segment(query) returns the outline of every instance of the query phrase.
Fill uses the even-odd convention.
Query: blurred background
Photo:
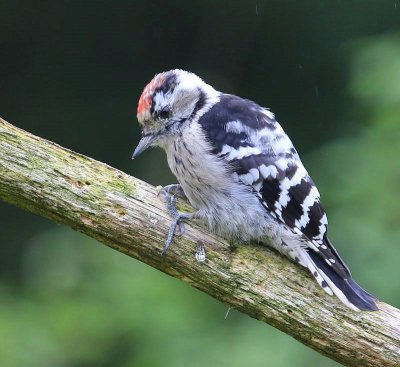
[[[0,116],[19,127],[113,166],[153,184],[164,184],[176,182],[168,170],[163,152],[153,149],[131,162],[131,154],[139,139],[135,107],[143,89],[155,73],[178,67],[192,71],[220,90],[252,99],[272,110],[294,142],[306,166],[319,187],[330,222],[330,237],[360,284],[382,300],[399,307],[400,209],[400,1],[345,0],[286,1],[239,0],[223,1],[29,1],[1,0],[0,5]],[[271,327],[232,310],[227,314],[228,307],[180,282],[69,229],[0,202],[0,366],[116,367],[139,366],[338,366],[332,362]]]

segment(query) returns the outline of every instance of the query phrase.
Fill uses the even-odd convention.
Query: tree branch
[[[164,204],[157,196],[155,188],[118,170],[23,131],[0,119],[0,199],[57,222],[65,224],[100,241],[109,246],[184,281],[250,316],[263,321],[279,329],[319,352],[347,366],[400,366],[400,310],[379,301],[379,312],[355,312],[342,305],[336,298],[327,296],[304,270],[267,248],[253,245],[244,245],[233,249],[224,241],[193,225],[187,225],[186,235],[180,237],[176,236],[166,256],[162,258],[161,253],[170,223]],[[194,256],[196,245],[200,242],[206,247],[207,259],[204,263],[197,262]]]

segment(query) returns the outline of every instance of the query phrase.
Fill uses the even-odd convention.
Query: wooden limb
[[[15,127],[0,118],[0,199],[59,223],[65,224],[92,237],[113,248],[186,282],[234,308],[279,329],[319,352],[347,366],[400,366],[400,310],[378,301],[379,312],[355,312],[342,305],[336,298],[326,295],[311,278],[306,271],[265,247],[245,245],[233,249],[223,240],[192,224],[187,226],[185,236],[177,237],[165,257],[161,253],[171,220],[155,188],[112,167],[66,149]],[[195,250],[200,243],[206,247],[207,258],[205,262],[195,261]]]

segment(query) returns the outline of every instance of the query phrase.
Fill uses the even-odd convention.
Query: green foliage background
[[[165,184],[175,181],[167,169],[164,154],[155,149],[132,163],[129,157],[140,136],[135,117],[136,102],[144,86],[156,72],[178,67],[194,71],[218,89],[250,98],[272,109],[294,142],[319,188],[330,220],[330,237],[352,270],[354,276],[364,287],[384,301],[400,307],[399,281],[400,235],[400,5],[398,1],[205,1],[117,1],[54,1],[28,2],[2,0],[0,5],[0,113],[2,117],[27,130],[105,162],[154,184]],[[247,317],[171,278],[73,231],[0,202],[0,366],[7,366],[224,366],[333,366],[337,365],[270,327]]]

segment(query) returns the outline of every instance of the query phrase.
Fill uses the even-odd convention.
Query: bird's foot
[[[184,196],[183,191],[180,184],[172,184],[165,187],[161,189],[159,193],[166,201],[168,211],[173,220],[170,227],[165,245],[161,254],[164,255],[172,243],[176,228],[179,227],[179,235],[184,234],[185,230],[183,220],[188,220],[192,219],[196,217],[197,213],[180,213],[176,208],[176,196]]]

